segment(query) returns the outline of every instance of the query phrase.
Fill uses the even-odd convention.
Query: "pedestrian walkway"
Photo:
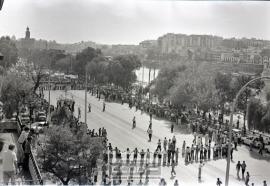
[[[20,153],[19,153],[17,140],[18,136],[16,134],[12,133],[0,133],[0,141],[3,141],[4,143],[4,145],[2,150],[0,153],[0,185],[4,184],[3,183],[3,179],[2,164],[2,156],[3,152],[7,150],[10,143],[11,144],[15,144],[15,153],[17,154],[17,158],[19,162],[21,159]],[[16,185],[20,185],[27,184],[27,180],[31,180],[31,177],[29,172],[27,171],[22,171],[21,167],[19,170],[19,172],[16,176]]]

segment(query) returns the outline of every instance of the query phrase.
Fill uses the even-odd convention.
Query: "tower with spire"
[[[28,26],[27,26],[25,34],[25,39],[30,39],[30,31]]]

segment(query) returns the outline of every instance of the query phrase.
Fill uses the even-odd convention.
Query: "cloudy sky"
[[[225,37],[253,37],[263,39],[270,39],[270,2],[256,2],[231,1],[227,2],[217,1],[200,2],[196,1],[186,2],[188,1],[144,0],[5,0],[2,11],[0,11],[0,35],[14,35],[18,38],[24,37],[26,26],[29,26],[31,31],[31,37],[57,41],[63,43],[68,43],[91,40],[99,43],[114,44],[138,44],[140,41],[148,39],[156,39],[160,36],[169,32],[173,33],[196,34],[208,34],[217,35]]]

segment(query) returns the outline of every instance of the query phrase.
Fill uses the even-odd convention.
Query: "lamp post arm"
[[[232,146],[231,148],[232,138],[232,131],[233,117],[235,109],[236,108],[238,99],[241,94],[246,88],[249,84],[255,81],[262,79],[270,79],[270,76],[261,76],[263,77],[258,77],[253,79],[248,82],[240,89],[236,95],[236,96],[233,102],[231,109],[230,121],[229,130],[229,140],[228,145],[227,160],[226,173],[225,182],[225,186],[228,186],[229,184],[229,176],[230,166],[231,152]]]

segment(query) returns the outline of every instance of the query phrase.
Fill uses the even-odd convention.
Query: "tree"
[[[91,62],[94,58],[102,55],[101,51],[99,49],[95,49],[90,47],[87,47],[81,52],[76,55],[76,63],[74,69],[74,70],[79,76],[83,76],[84,78],[85,73],[85,69],[87,64]]]
[[[175,80],[176,82],[179,75],[179,74],[185,70],[186,70],[186,66],[184,65],[176,65],[178,66],[172,65],[174,66],[167,66],[162,68],[159,73],[154,83],[154,88],[151,93],[157,95],[160,102],[161,101],[162,102],[165,98],[169,98],[170,96],[174,101],[172,102],[175,102],[176,101],[173,95],[175,95],[177,91],[181,91],[181,89],[177,90],[179,89],[175,86]],[[173,88],[172,89],[172,90],[169,89]],[[171,90],[171,94],[170,92]]]
[[[195,66],[189,64],[186,69],[179,73],[178,77],[174,82],[174,86],[170,90],[170,97],[173,104],[178,106],[185,105],[193,106],[194,104],[205,113],[212,108],[216,108],[218,100],[217,91],[214,84],[214,80],[212,76],[212,72],[208,65],[204,63],[202,63]]]
[[[216,72],[215,78],[214,80],[216,89],[217,89],[220,102],[220,104],[222,107],[223,108],[224,103],[228,101],[231,102],[233,99],[232,92],[231,88],[232,76],[231,74],[225,74],[218,72],[217,74]]]
[[[80,183],[80,177],[87,174],[91,175],[92,167],[96,166],[96,162],[102,151],[103,147],[101,138],[92,138],[83,131],[82,130],[76,133],[72,132],[71,128],[65,125],[63,126],[58,126],[54,125],[45,131],[46,141],[41,147],[38,152],[38,160],[41,165],[41,168],[45,171],[51,173],[59,179],[64,185],[68,185],[69,181],[73,180]]]
[[[92,61],[87,64],[86,68],[88,72],[88,74],[93,81],[97,84],[103,84],[108,83],[108,75],[107,70],[109,63],[109,62],[106,58],[102,56],[99,56],[94,58],[93,57]]]
[[[54,69],[59,71],[62,72],[67,73],[65,74],[73,73],[73,69],[72,68],[74,67],[72,67],[75,63],[75,59],[74,57],[70,55],[67,55],[63,58],[62,58],[57,61],[56,62],[54,68]]]
[[[270,104],[269,101],[265,109],[266,110],[264,115],[261,120],[261,127],[257,128],[261,131],[268,132],[270,131]]]
[[[0,65],[1,67],[6,69],[10,67],[11,65],[16,63],[18,58],[18,51],[14,42],[7,36],[8,37],[1,37],[0,40],[0,53],[2,53],[4,57],[4,59],[2,60],[0,60]]]
[[[19,109],[22,104],[29,102],[26,100],[31,99],[31,94],[30,94],[33,87],[33,84],[30,83],[23,78],[20,77],[14,74],[8,74],[5,78],[3,82],[3,86],[1,92],[1,100],[4,104],[3,110],[7,118],[11,118],[13,113],[15,112],[19,113]]]
[[[133,83],[136,81],[136,75],[134,71],[134,70],[139,68],[140,66],[141,68],[141,63],[137,56],[135,55],[121,55],[117,56],[112,60],[117,61],[118,61],[119,65],[120,63],[122,67],[122,71],[118,72],[120,73],[122,77],[122,81],[116,83],[120,83],[118,84],[125,89],[128,89],[131,85]]]

